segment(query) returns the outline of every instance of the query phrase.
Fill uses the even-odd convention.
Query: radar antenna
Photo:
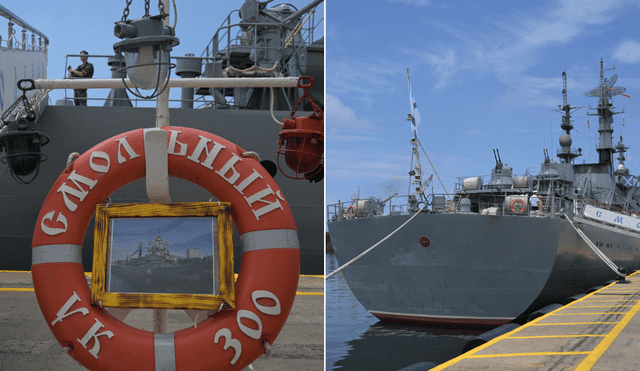
[[[596,113],[587,113],[588,116],[599,116],[599,125],[598,132],[600,133],[599,142],[597,149],[599,156],[599,163],[613,165],[613,155],[616,151],[612,144],[613,130],[612,126],[613,122],[613,115],[625,112],[612,112],[613,105],[610,101],[613,97],[626,91],[626,87],[619,87],[613,88],[619,76],[615,75],[608,79],[604,78],[604,72],[603,61],[601,57],[600,70],[600,85],[592,90],[585,92],[586,97],[598,97],[598,105],[596,109],[589,107],[590,110],[595,109]],[[613,68],[605,70],[610,70],[616,67]]]

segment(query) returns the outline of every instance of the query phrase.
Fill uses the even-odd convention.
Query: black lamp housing
[[[4,156],[0,157],[0,161],[8,166],[13,179],[18,183],[25,184],[31,183],[38,175],[40,166],[40,162],[44,161],[48,158],[44,153],[40,152],[40,148],[49,142],[49,138],[45,133],[37,131],[37,125],[35,121],[31,121],[24,118],[19,118],[18,120],[8,122],[6,131],[0,134],[0,151],[4,151]],[[30,179],[22,178],[31,175]]]

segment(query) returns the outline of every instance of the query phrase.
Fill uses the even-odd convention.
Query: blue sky
[[[2,5],[47,36],[50,40],[48,64],[48,78],[55,79],[64,78],[67,65],[77,67],[81,62],[78,57],[72,57],[65,65],[65,55],[70,54],[78,54],[83,49],[92,54],[106,55],[113,54],[113,44],[121,40],[113,35],[114,23],[121,20],[126,4],[126,0],[110,0],[73,3],[64,3],[48,0],[3,0]],[[239,9],[244,2],[240,0],[229,1],[217,0],[203,1],[187,0],[176,0],[177,12],[176,36],[180,39],[180,44],[173,49],[171,56],[183,56],[188,53],[200,56],[215,33],[232,10]],[[110,68],[106,63],[106,59],[88,59],[95,67],[94,78],[111,78]],[[128,19],[136,19],[144,16],[144,0],[132,0]],[[268,7],[283,3],[288,3],[299,9],[311,1],[305,0],[272,1]],[[89,90],[89,97],[107,97],[109,90]],[[64,97],[64,90],[57,90],[50,93],[51,103]],[[324,18],[324,2],[317,9],[315,16],[316,24]],[[150,15],[158,15],[157,0],[150,0]],[[171,99],[180,99],[180,89],[171,89]],[[324,30],[321,26],[313,38],[317,39],[324,36]],[[170,26],[174,24],[174,10],[171,4]],[[89,101],[89,105],[103,105],[104,101]],[[0,34],[5,40],[7,31],[5,25]],[[179,106],[179,102],[170,102],[170,107]],[[154,101],[140,106],[156,106]],[[239,19],[236,13],[232,19],[235,24]],[[68,96],[73,97],[73,90],[67,90]],[[20,29],[16,34],[21,38]],[[152,91],[141,91],[148,94]]]
[[[597,98],[586,98],[583,93],[598,86],[601,57],[606,68],[616,67],[614,71],[605,71],[605,76],[620,75],[616,86],[626,87],[629,98],[618,96],[613,99],[614,107],[626,113],[614,117],[614,144],[622,133],[629,150],[626,163],[634,175],[640,173],[640,32],[639,1],[494,1],[490,2],[418,0],[377,0],[364,3],[349,1],[332,1],[327,7],[326,203],[349,202],[360,186],[360,196],[386,197],[396,192],[407,195],[411,156],[410,125],[406,118],[410,110],[406,70],[410,69],[412,89],[420,111],[419,138],[449,193],[458,177],[489,174],[495,163],[492,148],[498,148],[503,162],[513,167],[514,174],[523,174],[527,168],[540,167],[545,147],[554,157],[559,144],[561,114],[553,111],[562,103],[562,72],[566,69],[568,77],[568,102],[573,107],[585,106],[573,114],[573,147],[583,149],[583,155],[575,161],[597,162],[597,118],[590,116],[588,128],[587,106],[597,106]],[[433,171],[423,154],[421,160],[425,180]],[[442,188],[434,177],[434,192],[442,194]]]

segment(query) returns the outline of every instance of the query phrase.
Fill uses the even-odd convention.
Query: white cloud
[[[452,48],[447,50],[442,50],[438,53],[427,53],[423,55],[423,58],[434,67],[436,82],[435,88],[438,89],[445,87],[449,83],[456,73],[458,66],[458,58],[456,52]]]
[[[539,64],[541,52],[553,46],[563,45],[596,32],[599,26],[611,23],[619,16],[624,5],[618,0],[560,0],[547,7],[539,7],[526,13],[518,11],[508,11],[504,13],[486,13],[482,6],[458,11],[477,12],[477,18],[484,21],[473,24],[455,24],[436,21],[429,25],[448,35],[448,40],[441,43],[431,42],[418,52],[408,49],[402,50],[410,57],[418,57],[433,69],[436,89],[450,88],[464,82],[468,83],[475,78],[495,77],[497,81],[509,87],[509,93],[497,99],[520,102],[535,106],[546,106],[556,98],[548,95],[551,90],[555,91],[561,82],[560,77],[538,79],[531,77],[531,68]],[[616,58],[625,63],[633,63],[640,62],[640,44],[634,40],[625,40],[619,47]]]
[[[420,6],[427,6],[431,4],[431,1],[425,0],[389,0],[392,2],[401,3],[409,5]]]
[[[367,120],[357,117],[353,109],[343,104],[336,96],[327,93],[326,98],[326,110],[327,126],[336,125],[343,128],[356,129],[363,129],[367,128],[371,125]]]
[[[616,17],[615,11],[622,3],[617,0],[611,0],[607,1],[595,0],[588,1],[580,0],[566,0],[561,2],[560,6],[547,14],[537,19],[532,19],[526,22],[524,28],[525,32],[522,41],[529,46],[540,46],[552,43],[565,43],[570,41],[581,34],[592,26],[602,25],[608,23]]]
[[[614,54],[614,58],[624,63],[630,64],[634,64],[640,62],[640,42],[632,39],[626,39],[621,42],[618,46]]]

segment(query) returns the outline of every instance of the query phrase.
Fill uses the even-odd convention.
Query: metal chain
[[[160,12],[160,15],[166,14],[165,13],[164,5],[162,0],[159,0],[158,3],[158,8]]]
[[[314,111],[312,115],[319,119],[323,119],[323,112],[317,105],[311,96],[309,95],[308,90],[313,84],[313,78],[306,76],[301,76],[298,81],[298,88],[303,88],[304,92],[303,96],[298,100],[292,110],[290,115],[291,119],[294,119],[294,115],[305,98],[313,105]],[[301,84],[304,79],[310,80],[310,84]]]
[[[22,102],[23,98],[23,96],[19,96],[17,100],[3,113],[1,119],[4,124],[6,124],[8,123],[7,119],[11,114],[16,107]]]
[[[145,16],[148,17],[149,15],[150,0],[145,0]]]
[[[131,5],[132,1],[133,0],[126,0],[126,6],[123,12],[123,15],[121,21],[126,21],[129,14],[129,6]]]
[[[17,86],[24,93],[6,110],[5,110],[0,119],[3,123],[2,127],[8,124],[7,118],[8,119],[12,113],[12,112],[20,103],[22,101],[24,105],[27,114],[26,119],[30,121],[35,121],[36,115],[26,95],[26,90],[34,90],[35,84],[33,80],[29,79],[22,79],[18,81]],[[22,82],[26,82],[30,83],[30,86],[22,86]]]

